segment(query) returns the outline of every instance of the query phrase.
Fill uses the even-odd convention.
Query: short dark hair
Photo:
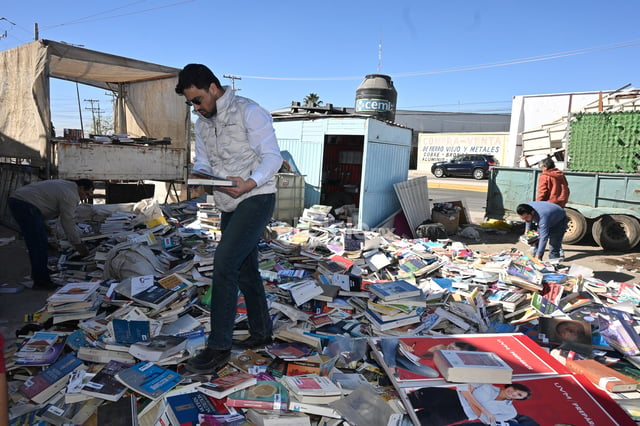
[[[83,188],[88,191],[89,191],[94,189],[94,185],[92,181],[88,179],[80,179],[75,181],[77,185],[78,186]]]
[[[556,167],[554,162],[552,158],[551,157],[547,157],[540,162],[541,167],[543,166],[547,168],[548,169],[552,169]]]
[[[219,80],[207,66],[200,64],[188,64],[178,73],[178,82],[175,89],[176,93],[182,95],[185,89],[193,86],[199,89],[207,90],[213,82],[220,90],[222,86]]]
[[[527,214],[532,214],[534,211],[533,207],[528,204],[523,203],[518,205],[516,211],[518,215]]]

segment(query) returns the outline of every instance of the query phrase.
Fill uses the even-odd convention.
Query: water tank
[[[365,78],[356,91],[355,106],[355,112],[358,113],[371,115],[382,120],[394,121],[396,108],[397,93],[390,76],[379,74],[368,74]]]

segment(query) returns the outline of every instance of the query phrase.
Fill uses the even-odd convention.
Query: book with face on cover
[[[427,386],[435,381],[444,380],[442,374],[430,375],[419,374],[421,370],[438,373],[434,360],[434,352],[439,349],[471,351],[492,352],[499,356],[512,370],[513,380],[530,375],[546,375],[569,374],[569,370],[529,337],[521,333],[485,333],[481,334],[461,334],[437,336],[420,336],[393,338],[370,338],[370,345],[374,345],[375,349],[372,353],[391,377],[401,385],[414,387]],[[414,356],[415,362],[403,356],[408,363],[415,363],[430,368],[424,369],[413,368],[408,364],[399,361],[398,348],[400,344]]]

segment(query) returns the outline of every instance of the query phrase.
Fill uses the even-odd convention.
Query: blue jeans
[[[237,307],[238,289],[244,294],[250,334],[258,338],[271,337],[272,325],[263,284],[258,267],[258,243],[263,234],[265,226],[269,223],[275,206],[275,194],[261,194],[243,200],[233,212],[222,213],[221,218],[222,237],[215,251],[212,284],[211,315],[211,331],[207,346],[216,350],[226,350],[231,348],[233,331]]]
[[[12,214],[19,226],[25,240],[29,255],[31,266],[31,275],[34,283],[44,283],[50,281],[50,277],[48,267],[48,243],[47,228],[43,217],[39,209],[30,203],[10,197],[7,201]]]
[[[568,219],[566,218],[557,224],[553,226],[549,227],[549,259],[555,259],[559,258],[563,256],[562,245],[562,240],[567,228]]]

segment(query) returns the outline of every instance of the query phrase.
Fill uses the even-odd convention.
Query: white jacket
[[[203,171],[220,177],[239,176],[246,180],[250,178],[257,182],[257,187],[235,199],[219,191],[214,191],[215,205],[224,212],[233,211],[242,200],[257,195],[277,192],[274,174],[281,168],[282,159],[275,134],[270,113],[251,100],[237,95],[226,85],[225,92],[216,102],[217,114],[209,118],[199,117],[195,125],[196,146],[195,153],[194,172]]]

